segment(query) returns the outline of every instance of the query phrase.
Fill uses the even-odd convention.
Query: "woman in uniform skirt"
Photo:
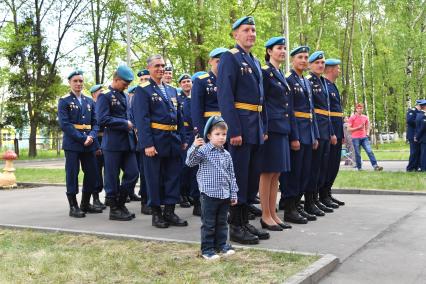
[[[259,188],[260,199],[262,210],[262,217],[260,221],[262,228],[268,229],[274,231],[280,231],[292,227],[284,223],[276,214],[276,206],[278,182],[281,173],[290,171],[290,158],[289,135],[294,124],[294,118],[292,108],[292,98],[290,90],[285,78],[280,69],[281,64],[285,61],[287,50],[285,38],[281,37],[274,37],[265,42],[266,52],[265,58],[266,62],[266,66],[262,67],[264,91],[268,124],[268,138],[262,148],[262,157],[261,172]]]

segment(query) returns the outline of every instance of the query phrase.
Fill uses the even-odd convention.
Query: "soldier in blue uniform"
[[[406,139],[409,143],[410,147],[410,152],[409,161],[406,170],[407,172],[416,171],[420,168],[420,144],[416,141],[414,141],[414,138],[416,130],[416,118],[421,109],[419,103],[423,100],[416,100],[416,106],[413,108],[409,108],[406,115],[407,130],[406,131]]]
[[[415,141],[417,141],[420,145],[420,169],[422,172],[426,172],[426,100],[424,99],[419,102],[421,109],[417,115],[416,118],[416,128]]]
[[[325,204],[332,202],[342,207],[345,203],[332,196],[331,189],[339,171],[341,158],[342,142],[344,137],[343,126],[343,112],[339,92],[335,83],[336,80],[340,74],[340,66],[341,62],[339,59],[325,59],[325,66],[324,77],[329,95],[330,107],[330,117],[333,127],[335,137],[336,135],[337,142],[335,145],[331,144],[328,161],[328,167],[325,182],[320,190],[320,191],[328,194],[322,197],[323,200],[326,199]]]
[[[106,197],[110,206],[110,220],[127,221],[132,219],[136,216],[126,208],[125,203],[130,188],[134,188],[138,177],[138,171],[135,153],[136,143],[136,138],[127,95],[124,92],[134,78],[132,70],[128,66],[120,65],[114,73],[112,83],[108,91],[99,96],[96,106],[98,121],[100,128],[104,130],[104,134],[102,142],[102,149],[104,157],[105,166],[104,173],[104,188],[106,193]],[[124,172],[120,183],[120,170]]]
[[[280,188],[283,196],[284,220],[292,223],[305,224],[310,220],[315,221],[316,217],[304,211],[303,208],[298,206],[301,197],[305,194],[305,200],[313,195],[313,189],[308,187],[311,174],[312,151],[318,147],[318,141],[319,135],[314,113],[311,84],[309,80],[303,76],[303,72],[308,66],[309,47],[305,46],[298,46],[290,52],[292,59],[292,69],[286,75],[287,82],[294,94],[293,103],[293,109],[297,127],[297,131],[291,132],[290,137],[290,160],[291,168],[290,172],[282,174],[280,178]]]
[[[192,80],[190,75],[185,73],[178,78],[178,82],[180,89],[178,92],[178,98],[177,96],[178,103],[181,108],[182,115],[184,122],[184,129],[185,137],[192,137],[192,131],[190,131],[190,115],[185,118],[184,113],[184,105],[191,105],[191,98]],[[182,151],[182,167],[180,179],[180,207],[187,208],[191,207],[190,198],[191,187],[191,183],[196,183],[196,179],[194,169],[187,166],[185,164],[186,155],[187,151],[187,147],[184,148],[186,149]]]
[[[98,129],[93,100],[87,97],[82,94],[84,80],[82,71],[77,70],[70,73],[67,78],[72,92],[59,99],[58,106],[58,118],[59,124],[63,132],[63,141],[62,146],[65,153],[66,189],[66,193],[70,207],[69,216],[79,218],[85,217],[85,213],[102,213],[102,209],[91,205],[90,200],[91,195],[96,189],[97,184],[96,161],[95,155],[96,147],[96,143],[94,143]],[[81,203],[79,208],[76,197],[78,193],[78,175],[80,167],[80,162],[84,174]]]
[[[182,166],[181,155],[182,151],[185,147],[185,141],[181,108],[178,103],[176,89],[162,82],[164,72],[165,62],[161,55],[153,55],[148,58],[147,65],[151,77],[149,81],[142,84],[136,88],[133,108],[136,126],[138,130],[139,145],[141,153],[148,194],[148,204],[152,210],[152,225],[159,228],[166,228],[170,225],[177,226],[188,226],[187,222],[175,214],[175,204],[179,202],[179,177]],[[161,205],[165,205],[163,214]]]
[[[139,83],[143,83],[149,80],[150,78],[149,71],[146,69],[142,69],[144,70],[140,70],[137,74],[137,75],[139,78]]]
[[[191,96],[191,118],[194,126],[202,136],[205,124],[210,116],[221,116],[219,109],[217,98],[217,89],[216,85],[219,61],[222,54],[229,50],[225,48],[216,48],[209,53],[209,63],[211,66],[211,70],[207,73],[202,74],[194,78]]]
[[[320,190],[325,188],[323,188],[327,174],[328,162],[329,158],[330,144],[336,146],[337,142],[330,116],[330,101],[327,86],[325,79],[322,75],[325,68],[325,59],[323,51],[316,51],[309,56],[309,63],[310,73],[307,77],[312,85],[312,93],[315,116],[319,133],[318,148],[313,151],[310,181],[308,186],[314,190],[313,196],[305,193],[305,211],[316,216],[324,216],[324,212],[330,213],[339,206],[328,198],[328,193]]]
[[[167,84],[171,86],[172,86],[173,80],[173,68],[170,66],[166,66],[164,69],[164,73],[162,81],[163,81],[163,83]]]
[[[134,189],[135,191],[135,187],[131,188],[130,186],[129,189],[128,196],[126,202],[137,201],[142,201],[141,197],[135,194]],[[130,111],[131,114],[132,112],[132,104],[134,96],[135,90],[137,86],[130,86],[127,91],[128,95],[128,99]],[[139,149],[137,145],[136,146],[136,151],[135,149],[136,154],[136,158],[139,172],[140,172],[140,165],[138,157],[139,155]],[[140,178],[140,189],[139,194],[141,194],[141,190],[143,190],[143,177],[140,173],[141,180]],[[137,131],[136,128],[135,131]],[[135,185],[136,187],[136,182]]]
[[[233,160],[238,188],[238,204],[230,208],[230,240],[245,244],[257,244],[260,239],[269,239],[269,232],[253,227],[248,221],[248,205],[254,201],[258,191],[260,168],[260,147],[266,138],[267,126],[266,114],[263,110],[264,103],[263,84],[262,74],[259,62],[250,52],[255,43],[256,33],[254,17],[246,16],[237,20],[232,27],[234,37],[236,41],[236,47],[222,54],[218,70],[217,83],[217,93],[219,108],[222,115],[229,127],[228,133],[230,138],[228,148]]]
[[[286,40],[282,37],[273,37],[266,42],[266,56],[265,54],[266,66],[262,66],[263,81],[268,122],[268,138],[262,148],[262,159],[259,189],[259,193],[262,211],[262,217],[260,221],[262,228],[274,231],[280,231],[292,227],[281,221],[276,212],[276,204],[278,184],[280,173],[290,171],[290,157],[289,134],[293,132],[294,136],[298,136],[294,115],[292,110],[293,100],[293,94],[285,78],[280,69],[281,64],[285,61],[286,55]]]
[[[95,139],[94,143],[96,143],[96,148],[97,148],[95,153],[96,157],[97,171],[97,183],[96,190],[92,193],[93,201],[93,205],[101,208],[106,210],[106,205],[101,202],[99,198],[99,194],[103,189],[103,171],[104,163],[102,151],[101,147],[103,132],[99,129],[97,133],[97,137]],[[98,83],[90,88],[90,92],[93,100],[95,104],[99,95],[102,93],[102,89],[103,85]]]

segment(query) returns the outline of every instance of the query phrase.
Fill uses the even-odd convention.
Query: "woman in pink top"
[[[353,146],[355,151],[356,165],[359,171],[362,169],[362,165],[360,151],[360,147],[362,146],[366,152],[374,169],[377,171],[382,171],[384,167],[378,166],[377,161],[371,148],[368,137],[369,129],[369,120],[367,116],[362,114],[363,110],[363,104],[359,103],[356,106],[356,112],[349,118],[348,123],[348,129],[351,133]]]

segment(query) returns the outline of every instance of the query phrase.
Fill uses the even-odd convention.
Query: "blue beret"
[[[187,79],[191,79],[191,76],[190,75],[185,73],[186,74],[182,74],[178,79],[179,84],[181,81]]]
[[[166,66],[164,70],[167,71],[173,71],[173,68],[170,66]]]
[[[212,58],[220,58],[220,56],[225,52],[229,50],[227,48],[219,47],[214,49],[209,53],[209,57]]]
[[[133,86],[132,86],[128,88],[127,92],[130,93],[134,93],[135,89],[136,89],[137,85]]]
[[[290,51],[290,56],[295,56],[296,54],[303,53],[309,53],[310,49],[308,46],[301,46],[297,47]]]
[[[327,66],[331,66],[340,65],[341,63],[342,62],[338,59],[330,58],[328,59],[326,59],[325,64]]]
[[[97,91],[102,88],[103,85],[102,84],[99,84],[92,86],[89,91],[91,92],[89,93],[93,93]]]
[[[74,76],[79,75],[83,75],[84,72],[81,70],[75,70],[73,71],[68,75],[67,79],[69,80]]]
[[[253,17],[251,16],[246,16],[237,20],[232,26],[232,30],[236,30],[239,26],[244,25],[255,25],[255,22]]]
[[[194,73],[191,78],[192,82],[193,81],[198,77],[201,75],[208,73],[204,71],[199,71],[195,73]]]
[[[124,81],[129,82],[133,81],[134,77],[132,69],[125,65],[121,65],[116,69],[117,76],[124,80]]]
[[[286,42],[285,38],[280,36],[281,37],[273,37],[268,40],[265,44],[266,49],[267,48],[271,48],[276,45],[285,45],[286,43]]]
[[[146,75],[150,75],[148,70],[146,69],[142,69],[144,70],[140,70],[137,74],[138,78],[139,77]]]
[[[205,141],[208,142],[207,134],[208,134],[211,128],[215,125],[220,122],[224,122],[224,119],[220,116],[211,116],[207,121],[205,125],[204,130],[203,136]]]
[[[426,99],[419,99],[421,100],[416,100],[416,104],[421,105],[419,106],[426,105]]]
[[[319,59],[323,59],[324,57],[324,52],[322,51],[316,51],[310,55],[308,59],[308,62],[311,63]]]

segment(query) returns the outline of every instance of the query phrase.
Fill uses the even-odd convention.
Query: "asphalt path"
[[[341,263],[339,267],[322,281],[322,283],[424,283],[426,267],[426,246],[424,234],[426,222],[426,196],[365,195],[355,194],[344,194],[336,197],[345,201],[346,205],[327,215],[305,225],[294,225],[293,229],[280,232],[271,232],[271,238],[254,247],[325,254],[332,254],[338,257]],[[134,201],[128,205],[128,209],[136,213],[136,219],[128,222],[108,221],[108,210],[101,214],[91,214],[82,219],[69,218],[64,187],[47,186],[38,188],[10,190],[0,190],[0,225],[14,225],[65,230],[74,230],[92,233],[104,233],[143,237],[149,239],[163,239],[200,242],[200,219],[192,215],[192,209],[177,208],[177,214],[188,220],[189,226],[185,228],[174,227],[167,229],[158,229],[151,226],[151,216],[140,215],[140,204]],[[259,219],[250,222],[259,228]]]
[[[60,168],[64,168],[65,164],[65,159],[48,159],[44,160],[32,160],[18,161],[20,160],[14,162],[16,168],[22,167],[23,168],[42,168],[51,169]],[[407,161],[378,161],[379,165],[383,166],[384,171],[404,171],[408,163]],[[374,170],[371,165],[369,161],[363,161],[363,170],[371,171]],[[341,164],[341,170],[357,170],[357,169],[349,166],[345,166],[343,162]],[[0,163],[0,167],[3,167],[4,163],[2,160]]]

